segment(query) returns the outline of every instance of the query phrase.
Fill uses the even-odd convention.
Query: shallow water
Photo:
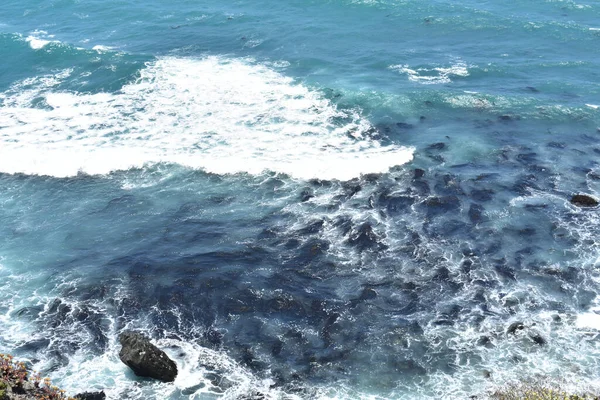
[[[499,2],[341,1],[184,1],[173,4],[60,0],[45,3],[5,1],[0,20],[0,210],[1,350],[15,354],[71,393],[103,388],[109,399],[239,399],[259,393],[274,399],[459,399],[482,395],[513,381],[543,376],[563,381],[566,387],[598,389],[599,324],[598,210],[578,208],[567,201],[575,193],[599,194],[600,112],[599,58],[593,50],[600,39],[599,6],[593,1],[524,1],[517,7]],[[181,372],[173,385],[136,378],[118,359],[117,334],[126,328],[142,329],[178,363]]]

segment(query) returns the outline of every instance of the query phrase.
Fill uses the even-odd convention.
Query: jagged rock
[[[572,197],[570,201],[573,204],[580,207],[595,207],[599,204],[598,200],[588,195],[581,194],[577,194]]]
[[[98,392],[86,392],[75,395],[74,398],[77,400],[104,400],[106,397],[105,393],[102,391]]]
[[[125,331],[119,335],[119,340],[122,346],[119,356],[122,362],[131,368],[136,375],[144,377],[148,377],[160,380],[164,382],[170,382],[174,381],[177,374],[177,365],[164,352],[151,343],[147,337],[140,333],[131,331]]]

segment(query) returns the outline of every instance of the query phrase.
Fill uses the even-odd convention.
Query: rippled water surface
[[[0,232],[0,349],[28,362],[70,393],[104,389],[109,399],[466,399],[522,379],[545,377],[576,389],[600,387],[599,209],[577,207],[568,201],[577,192],[600,196],[600,29],[600,7],[596,1],[479,1],[343,0],[130,2],[113,0],[7,1],[0,12]],[[138,378],[118,360],[117,335],[126,328],[143,330],[178,363],[180,373],[174,383],[164,384]]]

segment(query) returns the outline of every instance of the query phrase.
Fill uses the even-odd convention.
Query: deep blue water
[[[104,389],[109,399],[238,399],[265,396],[270,399],[462,399],[484,395],[512,382],[543,377],[575,389],[600,389],[599,210],[580,208],[568,203],[574,193],[600,194],[600,5],[594,1],[528,1],[293,0],[140,2],[108,0],[5,1],[0,8],[0,165],[0,350],[24,359],[70,393]],[[163,384],[137,378],[118,360],[117,334],[127,328],[143,330],[178,363],[180,373],[174,384]]]

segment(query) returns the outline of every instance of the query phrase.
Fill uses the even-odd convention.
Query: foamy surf
[[[45,46],[51,43],[59,43],[59,41],[53,40],[54,35],[49,35],[48,32],[41,30],[35,30],[25,39],[29,44],[32,49],[37,50],[43,49]]]
[[[277,172],[301,179],[317,178],[346,180],[368,173],[381,173],[412,160],[413,149],[395,145],[383,146],[367,134],[372,125],[356,111],[341,111],[320,94],[267,67],[248,60],[208,57],[200,59],[166,57],[147,64],[136,81],[124,86],[119,92],[90,94],[56,91],[56,82],[67,78],[64,73],[19,83],[0,95],[3,106],[0,111],[3,128],[0,138],[0,171],[65,177],[81,173],[100,174],[158,163],[172,163],[220,174]],[[33,106],[33,99],[44,99],[44,108]]]
[[[457,77],[466,77],[470,75],[466,64],[461,62],[460,62],[448,67],[423,68],[423,67],[414,69],[407,65],[401,65],[403,64],[389,66],[389,68],[407,76],[410,81],[416,82],[422,84],[444,84],[452,82],[452,78]]]

